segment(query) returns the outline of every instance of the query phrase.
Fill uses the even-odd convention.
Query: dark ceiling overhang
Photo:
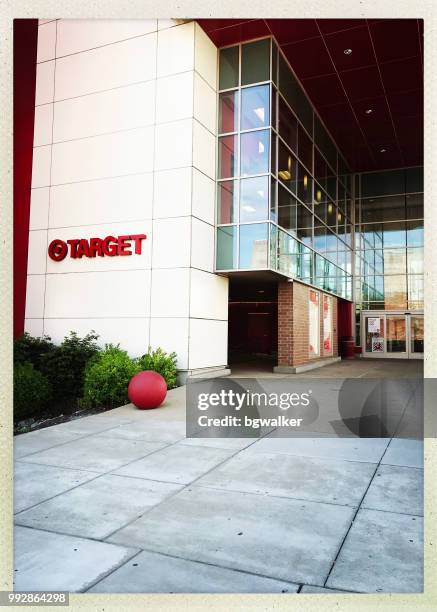
[[[215,44],[219,47],[273,34],[317,111],[353,170],[358,172],[423,164],[423,20],[417,19],[198,19],[199,23]],[[345,54],[345,49],[352,49],[351,53]]]

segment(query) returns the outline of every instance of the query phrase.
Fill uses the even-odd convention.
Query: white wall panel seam
[[[49,186],[48,198],[47,217],[46,225],[47,229],[47,233],[45,257],[45,269],[46,273],[44,281],[43,313],[43,319],[42,332],[44,337],[45,331],[45,321],[46,299],[47,282],[48,250],[48,230],[50,215],[51,190]],[[53,151],[54,119],[55,115],[53,106],[51,133],[50,166],[49,183],[51,186],[52,180]],[[54,66],[53,89],[53,93],[52,102],[54,102],[56,82],[56,58],[55,60]],[[55,23],[55,59],[56,57],[57,33],[57,20]]]
[[[104,93],[129,87],[141,84],[148,83],[156,82],[157,80],[165,79],[171,77],[194,72],[191,70],[185,70],[174,74],[161,77],[158,79],[156,77],[149,79],[142,79],[138,81],[133,81],[127,84],[119,85],[112,87],[102,89],[69,97],[56,99],[55,103],[59,103],[80,98],[92,96],[92,95]],[[34,106],[42,106],[49,103],[42,103],[41,104],[37,104]],[[47,63],[55,60],[51,59],[41,63]]]
[[[126,42],[130,40],[141,38],[152,35],[157,33],[157,29],[142,34],[136,35],[125,38],[119,40],[113,41],[78,51],[65,54],[61,55],[55,55],[56,59],[62,59],[64,58],[82,54],[114,45],[120,44]]]
[[[155,55],[155,87],[154,110],[153,117],[154,121],[153,136],[153,164],[152,177],[152,203],[151,207],[152,225],[150,251],[150,260],[151,270],[153,267],[153,243],[154,229],[153,225],[155,197],[155,165],[156,159],[157,137],[156,133],[157,99],[158,66],[158,33],[155,39],[155,46],[156,50]],[[151,323],[152,305],[153,279],[153,273],[150,274],[149,299],[148,345],[150,345],[151,341],[152,321]],[[157,32],[158,30],[158,21],[157,23]]]

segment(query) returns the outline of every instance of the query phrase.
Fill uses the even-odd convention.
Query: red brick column
[[[320,357],[310,358],[309,353],[309,286],[295,281],[291,282],[278,282],[278,367],[293,367],[316,361],[328,357],[324,354],[323,339],[323,292],[319,290],[320,317],[319,321],[320,329]],[[333,350],[329,357],[338,357],[338,301],[336,297],[330,295],[332,307],[332,334]]]
[[[289,282],[278,282],[278,366],[291,366],[293,363],[293,283]]]

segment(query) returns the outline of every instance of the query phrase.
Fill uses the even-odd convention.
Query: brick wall
[[[323,338],[323,292],[319,290],[320,332],[320,356],[315,358],[309,356],[309,294],[310,288],[306,285],[295,282],[282,282],[278,284],[278,366],[293,366],[300,365],[330,356],[338,357],[338,309],[337,298],[331,296],[332,306],[332,335],[333,347],[332,354],[324,355]]]

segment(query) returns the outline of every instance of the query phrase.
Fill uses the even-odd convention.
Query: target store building
[[[235,364],[261,363],[280,372],[293,372],[329,363],[344,356],[419,358],[423,355],[423,121],[422,22],[418,20],[42,20],[15,21],[15,184],[15,334],[49,335],[58,342],[72,329],[81,335],[95,329],[102,343],[120,343],[133,357],[145,353],[149,345],[176,352],[182,380],[189,374],[224,374]]]

